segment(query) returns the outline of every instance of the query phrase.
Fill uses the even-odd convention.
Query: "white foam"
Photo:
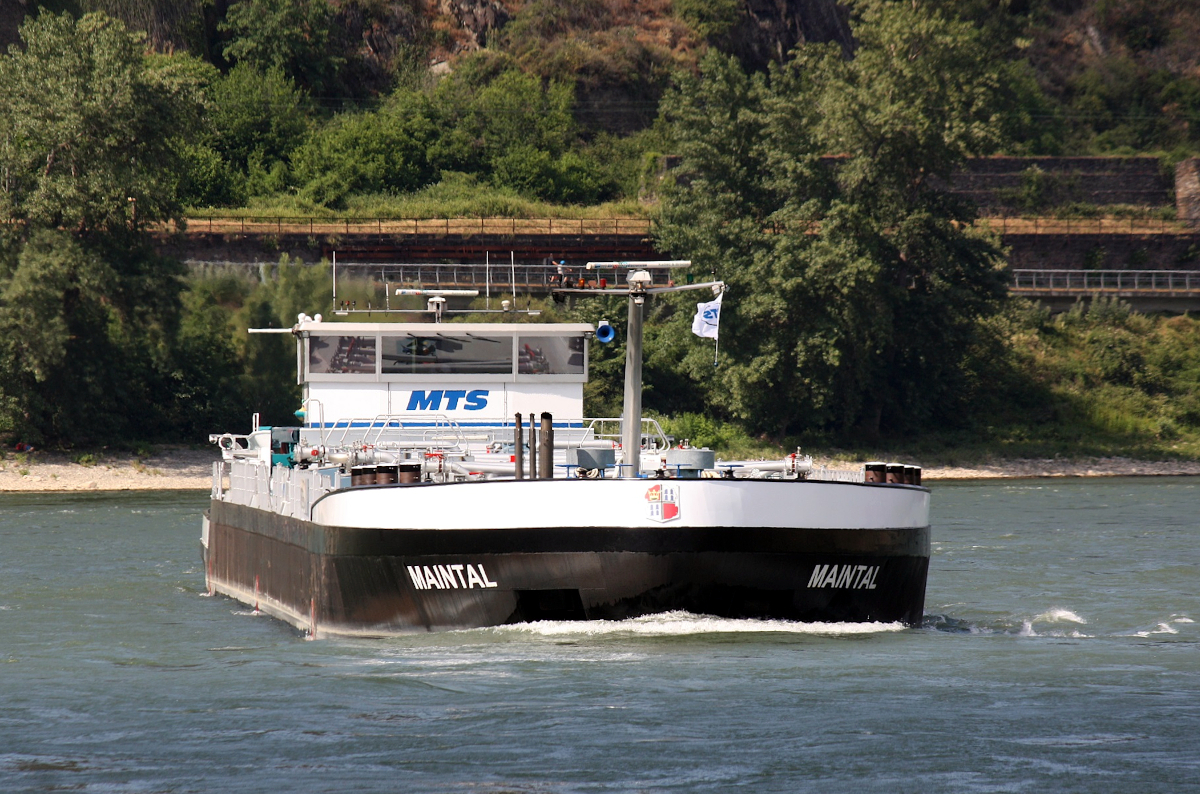
[[[1070,622],[1080,624],[1087,624],[1087,620],[1070,610],[1059,608],[1053,608],[1045,612],[1040,614],[1032,619],[1036,622]]]
[[[1144,637],[1160,634],[1178,634],[1178,630],[1174,628],[1167,623],[1159,623],[1155,629],[1136,632],[1135,636]]]
[[[1027,637],[1062,637],[1085,638],[1090,635],[1082,634],[1075,630],[1068,632],[1063,629],[1057,629],[1037,631],[1034,627],[1035,624],[1047,624],[1064,623],[1087,624],[1087,620],[1073,611],[1064,608],[1054,607],[1031,618],[1023,620],[1020,629],[1016,631],[1016,636]]]
[[[1191,618],[1185,617],[1176,617],[1178,618],[1173,618],[1172,622],[1182,624],[1189,624],[1195,622]]]
[[[495,633],[515,632],[552,637],[569,635],[596,636],[678,636],[741,633],[778,633],[816,635],[857,635],[901,631],[907,628],[901,623],[835,623],[825,622],[803,623],[780,620],[730,619],[694,614],[682,611],[674,611],[618,621],[601,620],[591,621],[542,621],[503,626],[492,629]]]

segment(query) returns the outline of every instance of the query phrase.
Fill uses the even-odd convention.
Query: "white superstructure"
[[[579,422],[583,416],[583,388],[588,373],[588,342],[595,329],[588,324],[454,324],[336,323],[305,320],[293,329],[298,338],[298,381],[303,387],[307,427],[333,427],[339,420],[387,415],[445,417],[464,427],[501,427],[511,423],[514,414],[548,413]]]

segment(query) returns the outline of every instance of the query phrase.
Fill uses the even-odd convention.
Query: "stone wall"
[[[1175,185],[1177,217],[1195,227],[1200,229],[1200,159],[1192,158],[1181,162],[1176,166],[1175,175]]]
[[[1175,181],[1155,157],[998,157],[973,158],[950,178],[950,189],[955,193],[973,199],[984,214],[1035,214],[1073,203],[1098,206],[1123,205],[1151,208],[1171,206],[1175,201]],[[845,156],[830,156],[821,159],[834,168]]]
[[[1073,203],[1097,205],[1130,205],[1148,207],[1170,206],[1174,200],[1174,182],[1170,174],[1164,173],[1159,160],[1153,157],[990,157],[971,159],[962,171],[955,174],[951,181],[953,192],[972,198],[985,212],[1012,211],[1028,212]]]
[[[1009,249],[1009,266],[1015,269],[1123,270],[1200,270],[1200,234],[1084,234],[1009,234],[1002,237],[1003,245]]]

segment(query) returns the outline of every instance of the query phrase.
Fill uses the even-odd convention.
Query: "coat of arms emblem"
[[[678,486],[672,485],[655,484],[647,490],[645,497],[648,505],[648,518],[653,521],[664,522],[680,518],[680,507]]]

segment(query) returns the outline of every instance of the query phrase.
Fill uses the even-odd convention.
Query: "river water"
[[[305,639],[292,628],[220,597],[206,597],[198,549],[200,494],[0,495],[0,791],[175,792],[638,792],[693,791],[967,792],[1200,790],[1200,622],[1200,479],[1173,479],[1049,480],[933,485],[934,549],[923,629],[876,625],[808,626],[670,615],[619,623],[549,623],[384,640]]]

